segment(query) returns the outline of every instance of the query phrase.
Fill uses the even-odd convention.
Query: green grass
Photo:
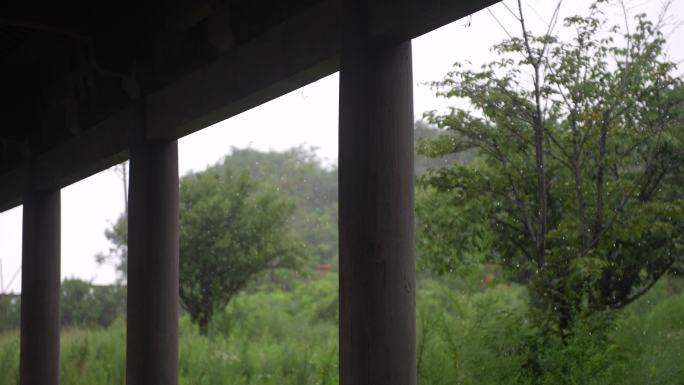
[[[547,346],[539,361],[543,374],[534,380],[522,375],[521,368],[529,364],[535,338],[533,323],[526,314],[526,293],[523,287],[503,284],[470,293],[450,289],[453,283],[432,279],[422,279],[418,290],[418,378],[421,385],[486,384],[606,384],[673,385],[684,384],[684,295],[678,282],[667,280],[658,285],[646,296],[623,312],[613,324],[604,347],[587,330],[579,328],[574,339],[565,347]],[[209,337],[202,336],[188,318],[183,316],[180,323],[180,385],[245,385],[249,384],[270,385],[320,385],[337,384],[337,277],[330,276],[301,284],[292,290],[253,291],[239,295],[211,323]],[[125,325],[121,319],[106,329],[64,330],[62,334],[61,385],[125,385]],[[18,376],[18,333],[0,333],[0,385],[16,385]]]
[[[7,333],[0,334],[0,385],[14,385],[19,383],[18,375],[19,365],[19,336],[17,332],[9,332]]]
[[[674,290],[679,291],[671,282],[664,282],[658,285],[622,318],[618,322],[613,336],[620,353],[630,358],[628,364],[621,368],[613,375],[616,380],[623,378],[630,379],[631,383],[638,384],[679,385],[684,383],[684,292],[673,293]]]

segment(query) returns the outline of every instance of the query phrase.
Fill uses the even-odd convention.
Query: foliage
[[[62,294],[61,298],[60,313],[61,323],[76,326],[90,323],[98,314],[98,309],[93,305],[95,304],[94,291],[91,285],[87,282],[76,279],[67,279],[62,282],[61,288]]]
[[[0,377],[0,385],[19,385],[19,331],[14,332],[0,332],[0,373],[3,373]]]
[[[64,326],[98,326],[107,327],[117,318],[124,315],[126,303],[126,292],[124,287],[116,285],[102,286],[93,285],[88,282],[73,278],[64,280],[61,285],[62,296],[61,297],[61,324]]]
[[[684,280],[668,278],[660,282],[646,295],[625,310],[624,315],[618,319],[612,334],[615,342],[620,351],[628,357],[627,364],[622,367],[612,368],[609,372],[611,378],[604,383],[614,383],[622,378],[630,378],[633,383],[674,384],[681,384],[684,377],[684,304],[682,300],[684,292]]]
[[[510,383],[525,362],[526,356],[524,335],[529,333],[524,323],[525,293],[520,287],[496,286],[485,291],[466,294],[451,291],[446,288],[443,280],[428,280],[422,282],[418,289],[418,349],[417,356],[419,383],[440,384],[491,384]]]
[[[127,275],[128,241],[127,214],[123,213],[119,217],[116,222],[111,224],[109,228],[105,229],[105,236],[111,245],[107,253],[99,253],[94,257],[98,265],[102,265],[106,263],[114,263],[117,274],[119,283],[125,283]]]
[[[325,309],[337,293],[336,275],[332,274],[327,277],[299,285],[292,291],[275,290],[268,293],[241,293],[212,321],[208,340],[198,340],[196,329],[187,329],[182,337],[193,336],[187,344],[181,343],[181,382],[207,384],[235,383],[246,384],[337,384],[337,325],[336,318],[321,317],[321,309]]]
[[[181,179],[180,195],[180,296],[183,307],[200,327],[201,333],[206,333],[209,321],[216,310],[222,308],[257,274],[270,269],[297,267],[305,254],[304,244],[289,232],[288,224],[294,205],[275,191],[257,183],[246,171],[234,170],[228,167],[214,166],[200,173],[187,175]]]
[[[203,172],[185,176],[181,182],[181,295],[185,309],[199,322],[205,326],[215,307],[222,308],[238,290],[242,290],[250,281],[259,278],[262,271],[270,272],[265,283],[289,286],[296,279],[277,267],[293,267],[294,259],[298,259],[298,266],[302,266],[305,243],[307,251],[313,257],[308,270],[317,269],[319,264],[333,264],[337,253],[337,183],[336,170],[323,167],[312,151],[297,147],[284,152],[262,152],[250,149],[235,149],[218,164]],[[104,233],[112,245],[108,253],[95,256],[98,263],[114,262],[120,275],[120,282],[125,282],[127,259],[127,216],[123,214]],[[207,271],[215,272],[214,268],[224,273],[220,276],[215,276],[209,283]],[[228,253],[210,263],[194,263],[213,258],[224,252]],[[201,243],[208,237],[212,238],[208,244]],[[206,283],[198,283],[202,276]],[[261,238],[260,243],[251,243]],[[257,234],[261,231],[273,233]]]
[[[417,335],[418,383],[422,385],[468,385],[531,384],[534,366],[545,384],[572,384],[593,385],[616,384],[665,385],[680,384],[684,374],[684,281],[667,277],[659,282],[650,292],[626,308],[605,336],[609,349],[597,349],[596,341],[584,326],[576,324],[576,331],[565,345],[542,338],[527,309],[528,295],[524,286],[513,284],[494,284],[469,292],[454,290],[462,284],[449,276],[434,278],[421,277],[417,290]],[[179,381],[181,385],[229,384],[256,385],[327,385],[337,384],[337,316],[326,309],[336,309],[338,275],[334,273],[299,284],[291,290],[273,290],[269,292],[241,292],[211,320],[208,336],[203,336],[187,316],[181,317],[179,340],[180,350]],[[70,328],[62,331],[61,385],[125,384],[125,324],[120,318],[105,329]],[[18,332],[0,334],[0,385],[18,385],[19,341]],[[540,349],[543,342],[544,354],[533,366],[534,349]]]
[[[0,294],[0,333],[18,328],[20,317],[20,299],[19,295],[9,294]]]
[[[296,206],[290,222],[290,229],[307,243],[312,254],[315,267],[323,263],[333,263],[337,254],[337,170],[333,167],[323,167],[321,160],[316,157],[312,149],[306,149],[300,146],[281,152],[263,152],[251,149],[232,149],[230,154],[223,159],[223,166],[237,169],[246,169],[252,177],[270,185],[281,194],[290,197]]]
[[[119,318],[110,328],[89,330],[88,329],[72,330],[61,335],[61,350],[60,359],[61,365],[60,384],[125,384],[125,351],[125,322]]]
[[[472,219],[487,214],[482,206],[472,205],[463,205],[448,192],[441,191],[431,187],[427,186],[422,189],[417,189],[415,197],[416,223],[417,268],[422,271],[430,270],[440,274],[458,273],[467,277],[472,268],[480,266],[483,260],[482,251],[490,248],[491,238],[488,233],[487,225]]]
[[[337,295],[337,275],[330,274],[298,286],[292,291],[275,291],[268,293],[241,293],[212,320],[209,336],[201,335],[197,326],[186,316],[181,317],[179,336],[180,357],[179,384],[184,385],[256,384],[261,385],[337,385],[337,328],[336,317],[329,318],[325,310]],[[119,319],[107,329],[70,329],[62,333],[61,370],[61,384],[74,385],[125,384],[125,323]],[[18,384],[18,333],[0,334],[0,385]]]
[[[294,208],[289,223],[290,230],[305,242],[312,257],[310,263],[305,270],[315,270],[322,264],[330,266],[335,264],[338,246],[337,241],[337,170],[333,167],[324,167],[321,160],[316,157],[312,149],[306,149],[300,146],[281,152],[263,152],[251,149],[242,149],[232,148],[230,155],[225,156],[222,162],[214,166],[220,168],[228,168],[236,170],[247,170],[250,176],[293,202]],[[119,283],[125,283],[127,256],[127,225],[125,212],[105,230],[105,235],[112,245],[106,253],[100,253],[95,257],[98,264],[113,263],[119,275]],[[292,285],[293,277],[286,271],[271,271],[267,284]]]
[[[440,96],[468,99],[474,111],[452,108],[446,115],[431,111],[425,117],[448,134],[422,142],[421,153],[435,156],[467,150],[476,151],[476,160],[439,169],[420,179],[439,202],[422,201],[418,211],[426,239],[419,240],[424,246],[421,255],[440,271],[471,255],[484,254],[485,260],[505,266],[515,280],[528,284],[530,300],[548,332],[571,339],[572,330],[609,309],[621,309],[643,295],[662,277],[682,265],[684,206],[678,187],[682,184],[684,148],[682,110],[684,91],[681,80],[673,75],[675,65],[663,57],[664,38],[659,28],[643,15],[636,15],[632,28],[608,25],[601,9],[608,2],[600,1],[592,6],[588,15],[565,18],[565,26],[573,31],[574,38],[564,42],[550,31],[537,37],[526,29],[520,2],[521,37],[512,37],[493,47],[500,59],[473,70],[457,65],[438,86]],[[448,207],[449,219],[442,212],[429,219],[420,211],[434,213],[427,205]],[[455,245],[462,246],[462,251],[442,252]],[[449,235],[435,236],[441,230]]]
[[[466,162],[472,159],[473,154],[471,151],[467,151],[456,153],[446,153],[433,156],[428,156],[415,150],[414,159],[414,175],[421,175],[432,169],[447,166],[454,162]],[[424,142],[437,139],[444,132],[430,125],[423,120],[417,120],[414,125],[414,149],[417,150]]]
[[[73,278],[67,278],[62,281],[61,286],[60,321],[61,325],[68,328],[81,327],[107,327],[116,319],[124,316],[126,305],[126,288],[118,285],[94,285],[89,282]],[[20,307],[21,299],[19,295],[1,295],[0,300],[0,333],[18,329],[20,322]]]

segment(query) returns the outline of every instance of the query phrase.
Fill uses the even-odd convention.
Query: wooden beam
[[[323,1],[305,12],[268,31],[263,35],[227,53],[214,62],[150,96],[147,104],[149,121],[148,138],[168,140],[176,139],[233,116],[335,72],[338,68],[339,36],[339,16],[333,1]]]
[[[377,44],[399,43],[415,38],[459,19],[464,18],[501,0],[372,0],[369,6],[369,36]],[[454,39],[457,43],[458,37],[454,35]]]
[[[126,385],[178,385],[179,236],[179,186],[177,141],[163,142],[145,140],[143,131],[132,135],[130,170],[130,188],[128,236],[127,318],[126,339]]]
[[[85,129],[83,133],[36,158],[35,176],[29,181],[26,173],[27,165],[21,165],[0,176],[0,212],[18,205],[28,183],[44,188],[60,188],[107,168],[127,158],[128,130],[147,125],[147,138],[153,140],[174,140],[261,104],[339,70],[340,34],[340,0],[323,0],[300,14],[231,51],[227,52],[211,63],[132,104],[96,126]],[[493,4],[496,0],[377,0],[369,3],[369,39],[376,44],[406,41]]]
[[[344,0],[344,38],[340,76],[339,119],[339,247],[340,282],[339,365],[340,385],[416,385],[415,262],[413,160],[413,93],[411,41],[379,43],[371,41],[365,21],[369,17],[365,8],[368,0]]]
[[[20,368],[19,385],[59,385],[60,329],[60,236],[61,216],[60,191],[32,191],[26,195],[23,210],[22,251],[21,317],[20,324]]]
[[[141,130],[144,125],[144,113],[142,103],[138,102],[132,104],[103,122],[76,136],[62,145],[36,157],[33,165],[27,162],[5,174],[0,175],[0,212],[7,210],[21,204],[25,192],[33,190],[55,190],[69,185],[123,161],[128,158],[128,130]]]
[[[23,196],[25,190],[28,173],[28,164],[23,164],[0,176],[0,213],[22,204]]]
[[[341,40],[339,0],[329,0],[321,2],[309,10],[272,29],[260,37],[225,55],[216,61],[152,95],[148,102],[149,138],[169,140],[176,139],[233,116],[337,71],[339,67],[339,56]],[[409,40],[474,12],[497,1],[391,0],[369,1],[369,39],[376,44],[397,43]]]

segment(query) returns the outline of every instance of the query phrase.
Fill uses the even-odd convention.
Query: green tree
[[[435,156],[474,150],[475,160],[436,169],[418,180],[435,199],[419,199],[419,252],[425,264],[444,273],[473,255],[484,255],[485,260],[503,266],[514,278],[527,284],[532,304],[548,333],[567,339],[576,323],[627,305],[648,291],[660,278],[682,265],[684,206],[678,186],[682,185],[684,145],[682,110],[684,91],[681,79],[674,74],[675,64],[667,60],[662,52],[665,43],[660,22],[652,23],[643,13],[634,17],[632,26],[609,25],[600,8],[610,6],[606,0],[593,4],[587,16],[566,17],[564,26],[572,31],[572,39],[562,40],[552,31],[559,15],[556,11],[545,34],[533,35],[526,27],[521,1],[517,2],[521,36],[512,37],[493,47],[500,59],[471,70],[457,63],[443,81],[436,83],[439,96],[469,100],[471,111],[453,107],[448,113],[428,112],[427,121],[445,131],[439,138],[422,141],[420,153]],[[433,219],[430,214],[447,207]]]
[[[295,206],[289,224],[292,232],[303,239],[307,245],[313,258],[311,268],[317,268],[320,263],[334,263],[338,251],[337,233],[337,170],[333,167],[323,167],[320,159],[316,157],[312,149],[307,149],[300,146],[281,152],[264,152],[252,149],[242,149],[232,148],[230,154],[224,157],[221,167],[247,170],[252,178],[259,180],[277,190],[280,195],[287,196]],[[112,263],[117,271],[120,283],[125,282],[127,265],[127,224],[126,213],[122,213],[120,217],[105,230],[105,235],[111,245],[107,252],[97,254],[95,258],[98,264]]]
[[[99,253],[94,257],[98,265],[102,265],[108,263],[113,263],[115,267],[118,277],[117,279],[120,284],[126,282],[127,272],[128,243],[127,214],[123,213],[119,217],[116,222],[112,223],[109,228],[105,229],[105,236],[111,245],[107,253]]]
[[[61,302],[60,317],[62,326],[75,326],[79,327],[88,326],[99,326],[106,327],[110,325],[116,318],[124,315],[126,300],[126,296],[125,289],[120,285],[103,286],[93,285],[92,283],[75,278],[64,279],[61,285]]]
[[[90,283],[82,280],[73,278],[64,280],[61,285],[61,292],[60,317],[62,325],[73,326],[82,326],[92,324],[97,315],[97,307],[93,289]]]
[[[203,172],[187,175],[181,179],[181,303],[205,333],[210,317],[217,309],[226,305],[234,295],[262,272],[271,272],[270,285],[281,268],[300,266],[307,260],[315,260],[316,264],[333,262],[337,249],[337,178],[335,168],[325,168],[311,150],[297,147],[283,152],[262,152],[250,149],[235,149],[218,164]],[[121,282],[125,282],[127,261],[127,216],[123,214],[104,232],[112,246],[107,252],[96,256],[98,263],[115,263]],[[292,279],[277,284],[288,285]]]
[[[316,267],[321,263],[333,263],[338,252],[337,231],[337,170],[333,167],[323,167],[313,150],[298,146],[282,152],[263,152],[251,149],[232,149],[230,154],[224,158],[224,166],[247,169],[252,177],[274,186],[280,193],[291,197],[295,206],[290,225],[294,233],[302,237],[309,247]]]
[[[91,323],[104,327],[110,326],[116,319],[124,316],[126,308],[126,288],[120,285],[93,285],[94,296],[97,309],[96,317]]]
[[[304,243],[292,235],[288,227],[295,205],[275,189],[255,181],[246,170],[235,170],[220,164],[198,173],[182,177],[180,189],[180,239],[180,296],[183,307],[199,326],[202,333],[206,335],[209,321],[216,310],[222,308],[259,273],[273,268],[293,268],[299,265],[305,254]]]
[[[414,175],[418,176],[425,173],[431,169],[447,166],[454,162],[466,162],[473,158],[472,151],[466,151],[455,153],[446,153],[441,156],[427,156],[417,151],[421,143],[435,139],[441,135],[442,131],[430,125],[425,120],[417,120],[414,125],[414,144],[415,154]]]
[[[111,244],[111,246],[107,253],[100,253],[96,254],[95,259],[98,265],[113,263],[118,276],[117,280],[119,284],[125,283],[127,275],[127,258],[128,232],[127,227],[128,205],[128,162],[124,162],[112,168],[121,178],[123,188],[124,204],[124,211],[110,227],[105,230],[105,236]]]
[[[0,333],[11,330],[18,329],[20,320],[20,295],[14,294],[0,294]]]

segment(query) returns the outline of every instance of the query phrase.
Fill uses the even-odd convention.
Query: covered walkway
[[[345,385],[416,385],[415,342],[415,259],[413,197],[413,114],[411,52],[411,39],[490,5],[494,0],[253,0],[184,0],[140,2],[57,2],[41,9],[29,4],[18,9],[0,9],[0,65],[3,91],[0,96],[0,212],[23,203],[23,254],[20,372],[21,385],[55,385],[59,383],[60,215],[60,188],[130,158],[129,258],[127,332],[127,385],[173,385],[178,383],[178,160],[177,139],[340,70],[339,142],[340,338],[340,384]]]

